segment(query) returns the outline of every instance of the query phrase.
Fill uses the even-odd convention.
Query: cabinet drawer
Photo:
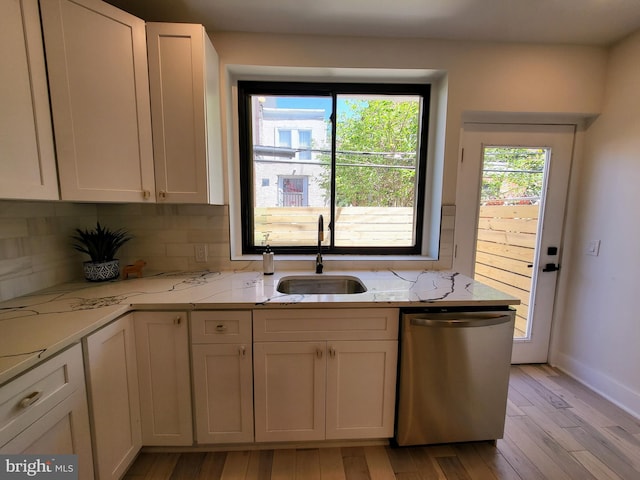
[[[253,331],[254,341],[292,341],[315,340],[373,340],[398,339],[399,310],[392,308],[344,309],[327,309],[284,309],[254,310],[253,315]]]
[[[77,344],[1,387],[0,392],[0,445],[4,444],[19,433],[84,384],[81,347]]]
[[[238,311],[226,310],[224,311],[197,311],[191,313],[191,337],[192,343],[234,343],[251,342],[252,337],[251,332],[251,311]]]

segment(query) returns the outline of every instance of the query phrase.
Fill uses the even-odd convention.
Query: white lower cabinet
[[[188,330],[187,312],[153,312],[134,312],[134,317],[137,360],[140,393],[142,440],[143,445],[159,445],[166,446],[193,445],[192,413],[191,405]]]
[[[257,442],[338,439],[385,438],[393,437],[397,359],[398,313],[396,309],[295,309],[254,311],[254,358],[255,436]]]
[[[126,314],[84,338],[84,369],[80,344],[55,356],[0,388],[0,453],[78,454],[81,479],[121,479],[143,446],[185,446],[209,444],[378,438],[393,437],[397,355],[398,315],[397,309],[286,309],[191,311],[191,329],[185,311],[142,311]]]
[[[204,311],[192,313],[191,320],[193,381],[195,413],[196,439],[198,444],[217,443],[244,443],[253,442],[253,386],[251,332],[251,311]]]
[[[79,479],[92,479],[94,475],[90,431],[83,369],[81,348],[78,344],[48,360],[0,388],[0,454],[42,454],[51,455],[74,454],[78,455]]]
[[[89,386],[95,457],[96,477],[100,480],[121,478],[141,448],[140,411],[136,357],[133,324],[133,314],[128,314],[85,338],[85,351],[87,378]]]
[[[256,442],[320,440],[325,439],[325,405],[326,373],[325,342],[260,342],[254,344],[255,432]]]
[[[380,341],[349,341],[329,342],[327,348],[327,389],[326,412],[326,439],[379,438],[393,437],[394,422],[398,343],[395,339]]]

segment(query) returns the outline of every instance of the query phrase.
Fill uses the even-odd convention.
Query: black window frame
[[[329,237],[329,245],[322,244],[322,254],[391,255],[421,255],[422,250],[426,193],[426,181],[431,84],[379,83],[286,82],[276,81],[250,81],[238,80],[238,92],[239,156],[242,243],[242,254],[259,254],[265,251],[265,245],[253,245],[254,235],[254,194],[252,128],[251,95],[328,96],[332,97],[333,109],[331,123],[332,177],[335,178],[336,125],[335,119],[337,94],[356,94],[419,95],[422,99],[416,179],[416,203],[414,207],[415,241],[413,246],[391,246],[379,247],[363,246],[335,247],[334,242],[334,231],[330,224]],[[280,254],[315,254],[318,246],[270,246],[274,252]],[[329,207],[332,220],[335,214],[335,181],[332,181],[331,203]],[[326,226],[330,219],[325,219]]]

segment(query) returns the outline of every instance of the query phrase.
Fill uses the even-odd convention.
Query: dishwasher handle
[[[410,315],[409,319],[411,326],[426,327],[452,327],[456,328],[467,327],[483,327],[503,324],[512,320],[512,313],[467,312],[461,312],[459,313],[437,313]]]

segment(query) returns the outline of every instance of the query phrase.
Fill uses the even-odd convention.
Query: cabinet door
[[[59,199],[58,188],[44,56],[37,0],[5,0],[0,3],[0,192],[0,198],[29,199]]]
[[[271,343],[254,343],[255,438],[257,442],[275,441],[321,440],[325,438],[325,377],[326,371],[325,342],[275,342]]]
[[[47,455],[53,456],[57,455],[74,454],[78,455],[78,474],[80,479],[90,479],[94,478],[89,424],[85,389],[81,388],[72,394],[49,411],[37,421],[1,448],[0,453],[4,454]]]
[[[397,361],[397,341],[341,341],[327,343],[327,392],[326,439],[384,438],[393,436]]]
[[[85,354],[87,362],[87,373],[88,387],[94,430],[94,448],[96,459],[97,476],[100,480],[120,478],[135,458],[141,446],[140,413],[135,345],[133,336],[132,315],[128,315],[117,320],[89,336],[85,341]]]
[[[173,203],[223,203],[218,66],[217,55],[202,25],[170,23],[147,23],[147,34],[150,90],[153,125],[154,157],[158,200]]]
[[[155,195],[145,31],[145,26],[142,20],[99,0],[41,0],[41,9],[61,191],[62,200],[91,201],[123,201],[132,202],[153,201]]]
[[[192,346],[195,417],[197,443],[218,443],[253,442],[253,386],[251,344],[213,344]]]
[[[142,444],[147,445],[193,445],[192,423],[187,317],[186,312],[136,312],[134,320],[139,379],[142,428]]]

